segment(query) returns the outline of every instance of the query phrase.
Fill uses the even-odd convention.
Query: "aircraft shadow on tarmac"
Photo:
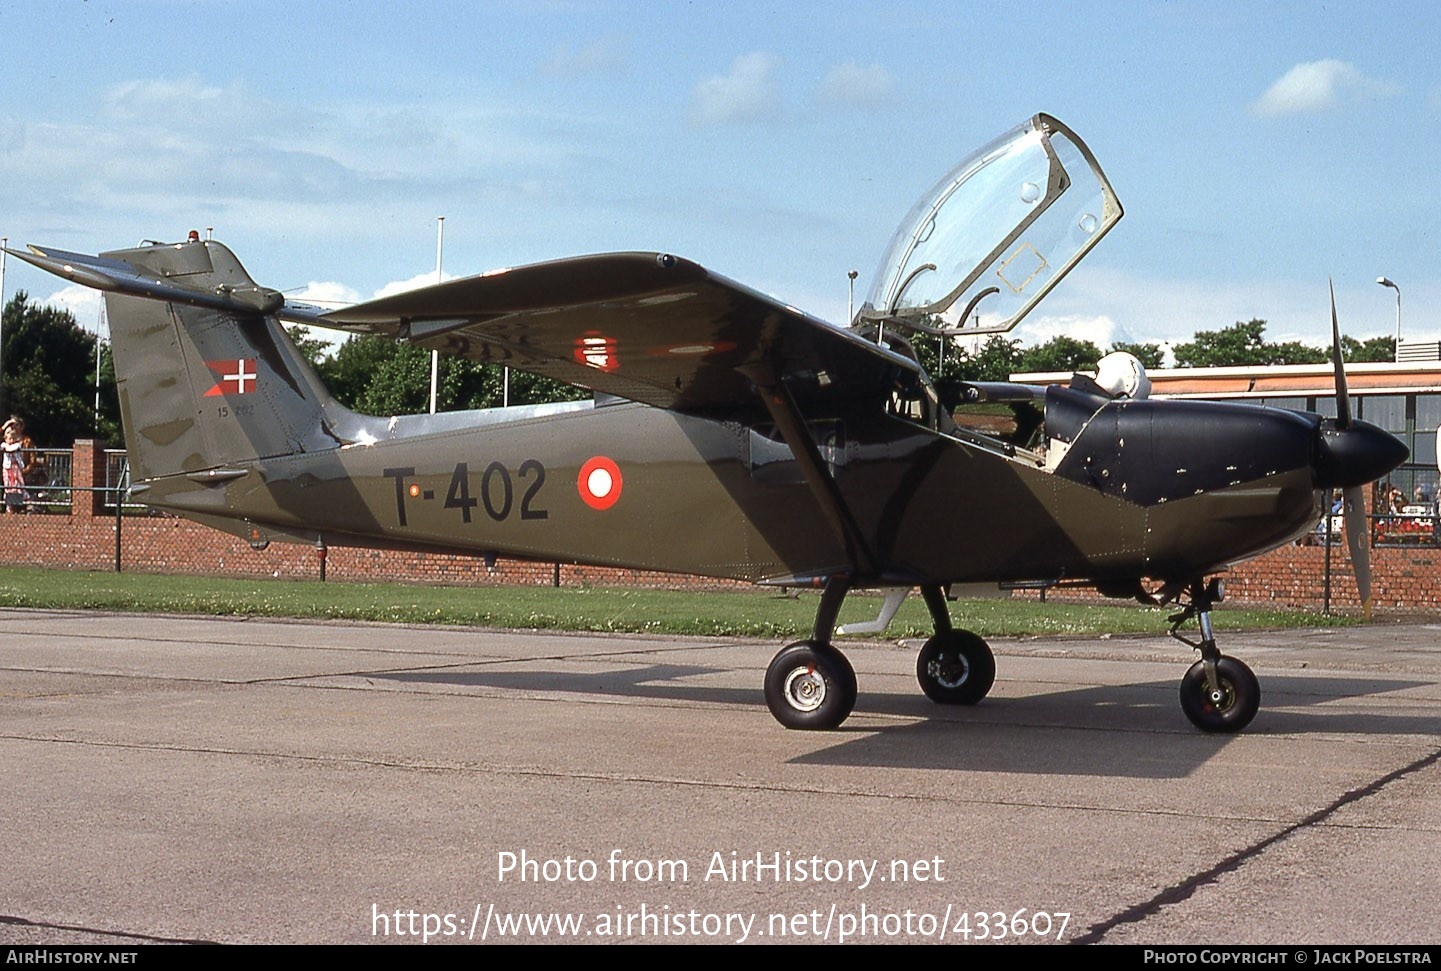
[[[1431,685],[1430,681],[1270,675],[1264,679],[1265,707],[1246,734],[1209,735],[1195,731],[1175,709],[1176,683],[1168,681],[1089,686],[1009,698],[1003,690],[975,706],[938,707],[919,694],[866,692],[863,680],[857,713],[891,715],[924,720],[880,727],[859,725],[804,737],[836,743],[790,760],[797,764],[839,765],[1016,773],[1158,778],[1183,778],[1228,745],[1255,736],[1321,733],[1357,735],[1441,734],[1441,711],[1424,711],[1424,698],[1386,710],[1375,706],[1359,711],[1352,701]],[[629,665],[602,671],[534,671],[468,670],[368,672],[366,678],[403,684],[495,689],[690,703],[764,706],[759,690],[699,684],[688,679],[717,674],[717,668],[678,664]],[[1179,736],[1163,745],[1137,739],[1137,733]],[[1337,706],[1333,711],[1315,707],[1328,704]]]

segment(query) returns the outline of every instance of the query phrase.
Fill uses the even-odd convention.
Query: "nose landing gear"
[[[1170,635],[1201,652],[1201,659],[1194,663],[1182,679],[1179,692],[1181,708],[1189,720],[1203,731],[1214,733],[1235,733],[1245,728],[1258,712],[1261,696],[1259,681],[1249,667],[1239,660],[1221,654],[1216,644],[1210,620],[1211,606],[1223,597],[1221,581],[1213,578],[1209,584],[1199,580],[1190,583],[1188,601],[1181,612],[1171,617]],[[1194,641],[1178,633],[1180,626],[1194,616],[1198,619],[1202,639]]]

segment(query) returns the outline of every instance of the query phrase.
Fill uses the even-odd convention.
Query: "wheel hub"
[[[795,668],[785,679],[784,688],[784,695],[788,703],[798,711],[809,712],[818,709],[824,702],[827,691],[824,679],[815,670],[813,666]]]
[[[931,678],[937,683],[946,688],[957,688],[964,684],[969,676],[970,666],[964,655],[957,653],[953,655],[938,657],[929,664],[927,670]]]
[[[1225,712],[1236,702],[1232,687],[1227,683],[1221,682],[1216,689],[1208,692],[1210,706],[1213,710]]]

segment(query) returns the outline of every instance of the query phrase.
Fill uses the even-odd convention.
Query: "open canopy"
[[[856,322],[894,320],[964,328],[971,333],[1003,332],[1013,328],[1122,216],[1122,207],[1085,143],[1055,118],[1040,114],[965,158],[919,200],[895,234],[876,272],[875,283]]]

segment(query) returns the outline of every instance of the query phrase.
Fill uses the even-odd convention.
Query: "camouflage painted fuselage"
[[[741,424],[683,416],[632,403],[567,407],[472,414],[470,427],[229,464],[224,479],[207,472],[150,479],[145,502],[232,528],[259,542],[271,537],[332,544],[422,548],[647,569],[750,580],[807,579],[856,572],[786,445]],[[1117,580],[1187,578],[1280,544],[1313,524],[1317,511],[1308,444],[1315,432],[1305,417],[1275,410],[1220,408],[1208,414],[1214,435],[1236,442],[1271,434],[1290,449],[1265,449],[1240,469],[1233,449],[1224,456],[1168,439],[1164,422],[1206,406],[1188,403],[1147,403],[1158,442],[1117,436],[1114,422],[1139,404],[1097,402],[1097,411],[1055,472],[1009,454],[1002,445],[954,438],[886,414],[831,419],[815,430],[830,470],[880,569],[857,582]],[[609,493],[597,502],[581,469],[596,458],[614,463]]]

